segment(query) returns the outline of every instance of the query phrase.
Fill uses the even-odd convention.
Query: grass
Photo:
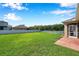
[[[14,34],[0,35],[0,55],[3,56],[78,56],[79,54],[79,52],[66,48],[59,46],[58,46],[54,44],[62,35],[58,34],[55,34],[43,32],[35,32],[37,33],[32,33],[18,34]]]

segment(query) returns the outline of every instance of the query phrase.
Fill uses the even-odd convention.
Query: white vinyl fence
[[[0,30],[0,34],[8,34],[19,33],[24,33],[35,32],[40,32],[40,30]]]
[[[64,34],[64,31],[42,31],[45,32],[57,34]]]

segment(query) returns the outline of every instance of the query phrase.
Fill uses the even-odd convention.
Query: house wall
[[[0,22],[0,26],[8,26],[8,23],[6,22]]]
[[[0,26],[0,30],[7,30],[9,28],[6,26]]]
[[[8,26],[6,26],[5,25],[4,30],[9,30]]]
[[[0,22],[0,30],[9,30],[11,26],[9,26],[7,22],[1,21]]]
[[[27,28],[25,28],[13,27],[13,30],[27,30]]]
[[[77,7],[76,18],[77,21],[79,21],[79,4],[78,2]]]
[[[67,24],[64,24],[64,37],[68,37],[68,29]]]

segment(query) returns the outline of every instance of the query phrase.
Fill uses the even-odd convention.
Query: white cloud
[[[48,13],[53,14],[69,14],[73,12],[75,12],[75,10],[55,10]]]
[[[74,3],[60,3],[60,6],[63,7],[67,7],[72,8],[76,7],[76,4]]]
[[[4,7],[10,7],[12,9],[21,10],[26,9],[24,10],[29,10],[29,9],[21,5],[23,4],[19,3],[3,3],[5,4],[0,4]]]
[[[22,18],[13,13],[7,13],[9,14],[5,14],[3,18],[5,20],[12,20],[17,21],[22,20]]]

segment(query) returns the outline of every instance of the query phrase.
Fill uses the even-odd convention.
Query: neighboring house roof
[[[4,21],[0,21],[0,23],[8,23]]]
[[[19,25],[14,27],[22,28],[26,28],[26,26],[24,25]]]
[[[13,29],[26,29],[28,28],[24,25],[20,25],[13,27]]]

